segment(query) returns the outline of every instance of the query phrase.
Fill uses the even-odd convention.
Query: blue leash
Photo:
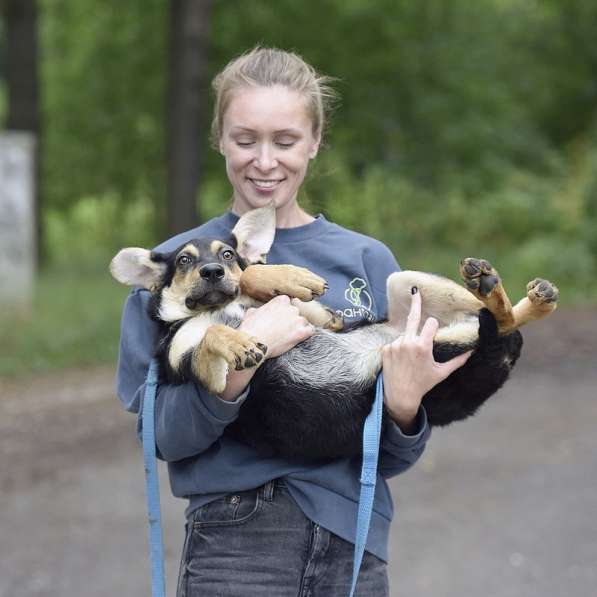
[[[153,359],[148,370],[142,414],[142,436],[146,484],[146,489],[149,529],[152,587],[152,597],[165,597],[164,553],[161,520],[161,513],[155,441],[155,400],[157,391],[158,371],[157,359]],[[352,586],[349,597],[353,597],[365,548],[373,506],[375,491],[383,405],[383,380],[380,372],[377,380],[375,400],[371,412],[365,422],[363,434],[363,460],[360,480],[361,486],[355,543]]]
[[[366,544],[373,507],[377,476],[377,469],[380,441],[383,404],[383,379],[381,371],[377,378],[375,399],[370,413],[366,419],[363,431],[363,455],[360,481],[361,486],[354,553],[353,576],[350,597],[353,597]]]
[[[158,472],[157,467],[155,435],[155,400],[157,392],[158,370],[158,360],[152,359],[147,376],[142,415],[142,436],[145,471],[147,506],[148,514],[152,588],[152,597],[165,597],[165,582],[164,559]]]

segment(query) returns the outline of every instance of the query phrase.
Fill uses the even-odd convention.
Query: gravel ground
[[[595,309],[558,310],[550,319],[526,328],[524,354],[510,382],[474,419],[433,433],[428,449],[416,467],[391,482],[397,512],[392,529],[390,573],[393,597],[584,597],[595,594],[597,583],[597,371],[597,313]],[[143,469],[134,431],[134,417],[123,411],[114,395],[111,368],[74,371],[18,382],[0,382],[0,452],[4,455],[0,476],[1,505],[0,514],[0,597],[63,597],[146,596],[150,594],[145,522]],[[183,501],[170,497],[162,469],[162,505],[164,514],[169,595],[173,595],[183,534]]]

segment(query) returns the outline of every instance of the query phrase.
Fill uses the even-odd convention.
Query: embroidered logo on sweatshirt
[[[349,283],[344,295],[346,301],[353,306],[338,311],[345,319],[349,318],[366,319],[372,322],[375,318],[371,312],[373,301],[367,289],[367,284],[365,280],[359,277],[355,277]]]

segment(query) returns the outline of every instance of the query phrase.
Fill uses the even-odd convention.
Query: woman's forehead
[[[311,120],[307,110],[307,97],[299,92],[282,86],[277,85],[270,87],[245,87],[235,91],[224,115],[224,128],[240,132],[251,131],[302,132],[305,128],[310,128]]]

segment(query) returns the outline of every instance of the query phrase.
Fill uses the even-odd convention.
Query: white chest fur
[[[168,354],[168,359],[170,364],[173,369],[177,370],[184,354],[198,346],[203,338],[207,329],[212,325],[217,324],[231,325],[232,327],[236,327],[244,317],[245,307],[241,300],[235,300],[222,309],[217,311],[211,311],[198,314],[186,321],[179,329],[173,337]]]

